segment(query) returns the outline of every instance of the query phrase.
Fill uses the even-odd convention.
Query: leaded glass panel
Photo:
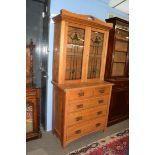
[[[65,79],[68,80],[74,80],[81,79],[82,73],[82,67],[83,57],[84,41],[85,30],[83,29],[69,26],[68,29],[67,44],[67,48],[66,65],[66,70]]]
[[[104,34],[99,32],[93,31],[91,33],[91,38],[90,47],[89,56],[88,69],[88,73],[87,75],[88,79],[99,78],[100,76],[101,66],[101,62],[102,56],[103,46]]]

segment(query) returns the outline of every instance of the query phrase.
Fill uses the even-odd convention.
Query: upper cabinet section
[[[113,23],[113,28],[110,32],[109,42],[107,58],[106,70],[105,77],[106,79],[113,78],[128,78],[129,64],[129,29],[129,25],[128,21],[115,17],[116,18],[112,18],[105,20],[109,23]]]
[[[65,10],[61,10],[61,13],[57,16],[53,18],[55,25],[54,43],[53,60],[53,82],[60,84],[70,83],[85,82],[97,81],[104,80],[104,73],[106,61],[107,47],[108,44],[109,30],[112,29],[113,24],[106,23],[92,16],[75,14]]]

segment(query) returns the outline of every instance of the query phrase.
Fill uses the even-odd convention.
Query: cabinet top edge
[[[76,22],[80,22],[80,24],[91,25],[89,24],[94,25],[92,24],[96,25],[95,24],[103,27],[108,30],[112,29],[113,28],[113,24],[111,23],[106,23],[106,22],[99,19],[91,15],[86,15],[73,13],[69,11],[62,9],[60,12],[60,14],[54,17],[53,18],[54,22],[59,22],[61,20],[71,21]]]
[[[121,18],[116,17],[112,17],[114,18],[109,18],[104,20],[109,23],[114,23],[118,21],[121,22],[128,24],[129,24],[129,21],[125,20]]]
[[[75,89],[89,88],[93,87],[106,86],[113,86],[114,84],[110,82],[105,81],[97,82],[93,82],[87,83],[89,82],[85,82],[78,84],[80,83],[76,84],[58,84],[53,81],[52,80],[52,84],[57,87],[59,87],[59,88],[64,90]]]

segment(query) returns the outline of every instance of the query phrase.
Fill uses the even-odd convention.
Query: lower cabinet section
[[[87,84],[81,85],[75,85],[74,83],[74,88],[70,83],[70,86],[66,85],[58,85],[54,84],[53,99],[54,99],[53,110],[53,130],[54,132],[60,139],[63,147],[66,147],[67,144],[81,137],[90,133],[105,129],[107,125],[109,109],[110,101],[111,96],[112,84],[107,82],[100,82],[98,83],[93,83],[86,85]]]
[[[76,125],[68,128],[67,133],[67,140],[71,141],[80,137],[86,134],[101,130],[105,128],[106,124],[106,117],[102,117],[100,118],[94,119],[90,121],[90,120]]]
[[[26,141],[28,141],[36,138],[40,138],[41,136],[40,128],[39,125],[40,125],[39,120],[39,104],[40,96],[39,98],[40,94],[40,89],[36,88],[27,88],[26,91]]]
[[[121,87],[118,86],[120,85],[115,85],[117,86],[113,87],[111,96],[111,100],[109,112],[108,125],[109,126],[115,124],[128,118],[129,116],[129,95],[128,84],[125,88],[125,86]]]

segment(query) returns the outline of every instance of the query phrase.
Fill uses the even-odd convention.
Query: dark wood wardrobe
[[[108,23],[113,23],[113,29],[110,30],[109,37],[108,48],[106,64],[105,76],[105,80],[114,83],[112,90],[111,100],[109,114],[108,122],[108,126],[119,122],[128,118],[129,116],[129,22],[119,18],[115,17],[114,18],[106,19],[107,24]]]

